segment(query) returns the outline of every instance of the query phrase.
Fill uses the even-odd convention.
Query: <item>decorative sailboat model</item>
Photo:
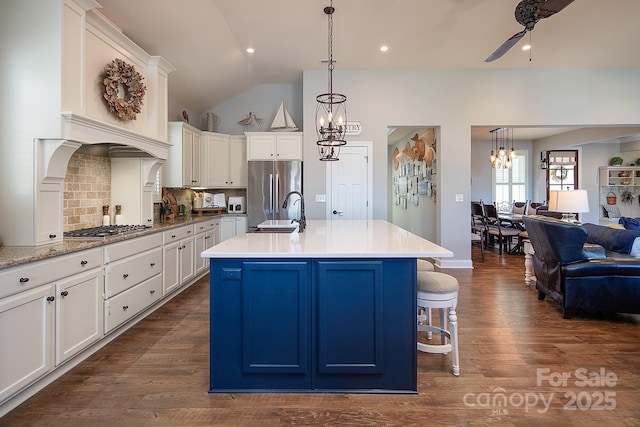
[[[284,100],[280,106],[274,120],[271,125],[270,129],[273,131],[296,131],[299,129],[296,125],[288,112],[284,106]]]

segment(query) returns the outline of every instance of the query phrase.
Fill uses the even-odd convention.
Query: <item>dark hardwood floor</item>
[[[497,253],[497,249],[487,251],[485,264],[480,263],[480,251],[474,246],[475,270],[443,270],[459,279],[460,291],[458,310],[461,363],[461,377],[453,377],[450,372],[450,355],[418,354],[418,395],[298,394],[208,394],[208,283],[205,277],[156,312],[0,420],[1,426],[36,426],[257,425],[451,425],[470,426],[493,425],[578,426],[640,426],[640,317],[631,315],[602,316],[579,313],[570,320],[563,319],[560,308],[550,300],[538,301],[536,290],[524,286],[523,257]]]

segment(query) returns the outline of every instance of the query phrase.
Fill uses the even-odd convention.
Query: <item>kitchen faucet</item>
[[[298,220],[292,220],[292,222],[299,222],[298,232],[303,232],[306,226],[305,209],[304,200],[303,196],[300,192],[296,191],[290,191],[286,196],[282,207],[285,209],[287,208],[289,197],[293,194],[299,195],[300,199],[300,215]]]

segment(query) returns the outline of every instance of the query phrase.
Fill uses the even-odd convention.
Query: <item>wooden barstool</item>
[[[459,285],[457,279],[447,274],[433,271],[417,271],[417,332],[427,332],[427,339],[431,339],[430,333],[441,334],[441,344],[431,344],[417,343],[417,350],[422,352],[443,354],[452,353],[452,367],[453,375],[459,376],[460,372],[458,346],[458,327],[456,311]],[[433,326],[430,317],[430,312],[433,307],[439,309],[440,327]],[[448,319],[444,313],[448,308]]]

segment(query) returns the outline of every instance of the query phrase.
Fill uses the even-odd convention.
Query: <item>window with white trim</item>
[[[524,151],[516,153],[512,160],[511,167],[507,169],[502,167],[494,168],[494,181],[495,195],[494,199],[497,204],[511,203],[519,201],[523,202],[527,200],[526,196],[527,162],[527,152]]]

